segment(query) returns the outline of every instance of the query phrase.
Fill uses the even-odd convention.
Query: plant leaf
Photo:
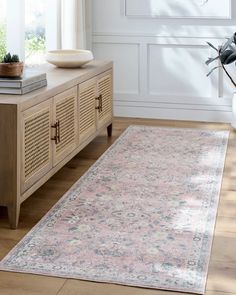
[[[229,64],[234,63],[232,62],[236,61],[236,52],[233,53],[229,56],[228,57],[224,62],[224,64],[227,64],[225,65]]]
[[[219,59],[220,56],[219,55],[214,58],[208,58],[208,60],[204,63],[207,65],[208,65],[214,61],[218,59]]]
[[[234,33],[234,42],[236,45],[236,33]]]
[[[218,50],[212,43],[208,42],[206,42],[208,45],[216,51],[218,52]]]
[[[211,70],[207,75],[208,78],[212,73],[214,71],[219,68],[221,68],[221,66],[217,66],[212,69]]]
[[[232,38],[228,38],[228,40],[222,47],[221,52],[224,53],[226,51],[230,44],[232,44],[234,40],[234,36],[230,37]]]
[[[234,51],[227,49],[227,50],[220,54],[220,59],[223,65],[224,63],[225,65],[225,62],[230,55],[234,53]]]
[[[235,52],[236,52],[236,47],[231,45],[229,45],[229,49]]]

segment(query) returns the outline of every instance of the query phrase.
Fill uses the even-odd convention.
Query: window
[[[82,37],[80,37],[82,46],[84,46],[84,39],[82,28],[84,24],[82,16],[80,21],[77,20],[79,10],[81,14],[85,8],[85,0],[0,0],[0,59],[6,52],[10,52],[13,54],[18,54],[21,60],[23,60],[30,65],[36,65],[45,62],[45,54],[46,50],[50,50],[62,48],[76,48],[78,45],[78,31],[80,32]]]
[[[0,0],[0,61],[1,61],[6,52],[6,0]]]
[[[21,60],[25,60],[26,64],[33,65],[45,62],[45,54],[46,50],[56,49],[61,46],[59,42],[60,14],[60,6],[61,0],[0,0],[0,59],[8,51],[14,54],[18,54]]]
[[[44,62],[44,56],[46,49],[46,0],[25,0],[25,60],[27,64],[39,64]]]

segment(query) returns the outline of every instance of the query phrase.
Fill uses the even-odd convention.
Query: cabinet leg
[[[20,204],[15,205],[17,206],[8,206],[8,216],[11,230],[12,229],[17,229],[19,221],[20,209]]]
[[[112,124],[110,124],[107,128],[107,133],[108,137],[111,137],[112,135]]]

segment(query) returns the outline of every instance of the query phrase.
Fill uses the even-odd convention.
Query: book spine
[[[46,73],[44,73],[27,79],[25,80],[17,81],[11,80],[13,81],[0,81],[0,87],[7,88],[17,88],[19,89],[40,81],[46,80]]]
[[[25,87],[21,88],[0,88],[0,94],[7,94],[22,95],[38,89],[43,87],[47,85],[47,80],[44,80],[37,82]]]
[[[0,82],[0,87],[9,88],[21,88],[21,82],[13,82],[15,81],[11,82],[7,82],[8,81],[4,82]]]
[[[21,94],[25,94],[38,89],[46,86],[47,84],[47,80],[43,80],[38,82],[37,82],[30,85],[22,88],[21,90]]]
[[[21,94],[21,90],[22,92],[21,88],[0,88],[0,94]]]
[[[44,72],[43,74],[27,79],[20,82],[21,85],[19,86],[22,87],[22,88],[37,82],[42,82],[40,81],[46,80],[46,75]]]

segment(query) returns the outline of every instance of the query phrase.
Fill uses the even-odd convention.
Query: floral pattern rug
[[[78,279],[143,287],[203,294],[205,287],[222,178],[228,137],[228,131],[211,131],[192,129],[165,128],[141,126],[130,126],[122,135],[49,212],[0,263],[1,270]]]

